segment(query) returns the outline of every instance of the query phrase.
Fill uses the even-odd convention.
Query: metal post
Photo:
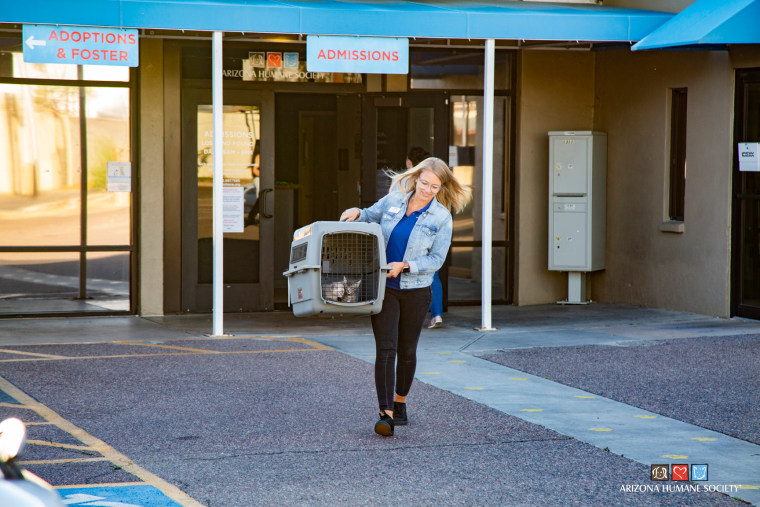
[[[493,140],[495,45],[494,39],[487,39],[485,43],[484,99],[483,136],[482,220],[482,277],[481,281],[482,293],[482,324],[480,331],[496,330],[491,326],[492,276],[492,219],[493,213],[492,206],[493,184]]]
[[[212,38],[212,108],[213,130],[213,181],[212,185],[213,207],[213,301],[212,305],[213,319],[213,336],[223,336],[223,202],[223,118],[222,111],[223,107],[222,48],[222,32],[214,31]]]

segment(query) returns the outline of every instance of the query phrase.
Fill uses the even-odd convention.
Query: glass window
[[[685,208],[686,159],[687,98],[687,88],[671,89],[670,161],[669,178],[669,219],[675,221],[683,221]]]
[[[118,311],[130,311],[130,252],[90,252],[85,255],[87,260],[86,275],[87,301],[89,305],[103,310]]]
[[[48,79],[61,80],[75,80],[80,79],[100,81],[113,81],[128,82],[130,77],[129,67],[118,66],[88,65],[82,66],[83,77],[78,76],[78,66],[74,64],[45,64],[24,62],[23,53],[19,52],[0,52],[0,77],[10,78]]]
[[[79,88],[70,87],[0,84],[0,217],[0,246],[76,245],[80,244],[80,183],[81,179],[79,109]]]
[[[410,51],[410,85],[412,89],[479,90],[484,89],[484,50],[430,50],[418,49]],[[505,51],[495,51],[495,67],[494,84],[496,90],[510,90],[510,83],[511,67],[513,63],[513,53]]]

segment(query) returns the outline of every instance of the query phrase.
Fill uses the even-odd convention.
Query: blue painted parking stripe
[[[56,489],[66,505],[79,506],[114,505],[121,507],[181,507],[181,505],[168,497],[154,486],[144,484],[132,485],[97,487],[61,488]]]

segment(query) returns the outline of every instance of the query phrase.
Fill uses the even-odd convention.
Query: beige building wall
[[[730,256],[733,105],[733,76],[728,53],[724,51],[673,51],[633,52],[622,50],[598,52],[596,56],[596,108],[594,129],[608,133],[607,270],[592,276],[592,296],[600,301],[667,308],[727,317],[730,311]],[[664,224],[668,217],[669,134],[669,101],[672,88],[687,88],[686,190],[683,232],[669,232]]]
[[[142,39],[140,59],[140,109],[139,113],[140,175],[139,227],[139,278],[138,315],[163,315],[164,215],[164,179],[163,56],[163,42],[157,39]]]
[[[521,52],[518,65],[518,86],[516,190],[517,197],[515,223],[517,234],[515,303],[519,305],[539,304],[559,301],[567,297],[567,274],[548,271],[548,131],[591,130],[593,126],[595,78],[593,53],[581,51],[547,51],[535,50]]]
[[[589,275],[589,296],[596,301],[676,309],[718,316],[730,315],[730,256],[733,105],[733,71],[728,51],[658,51],[638,53],[625,49],[593,52],[525,51],[521,53],[519,88],[517,198],[517,303],[521,305],[553,302],[567,298],[567,274],[547,271],[548,215],[548,130],[594,130],[608,133],[606,270]],[[683,232],[674,232],[667,226],[669,169],[669,99],[672,88],[688,88],[687,125],[687,175]],[[754,61],[742,53],[733,58]]]

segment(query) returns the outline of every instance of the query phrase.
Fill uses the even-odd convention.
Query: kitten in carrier
[[[360,279],[354,280],[350,280],[344,275],[343,279],[330,282],[325,280],[322,281],[322,294],[324,298],[330,301],[350,303],[357,302],[359,297],[359,290],[362,280]]]

